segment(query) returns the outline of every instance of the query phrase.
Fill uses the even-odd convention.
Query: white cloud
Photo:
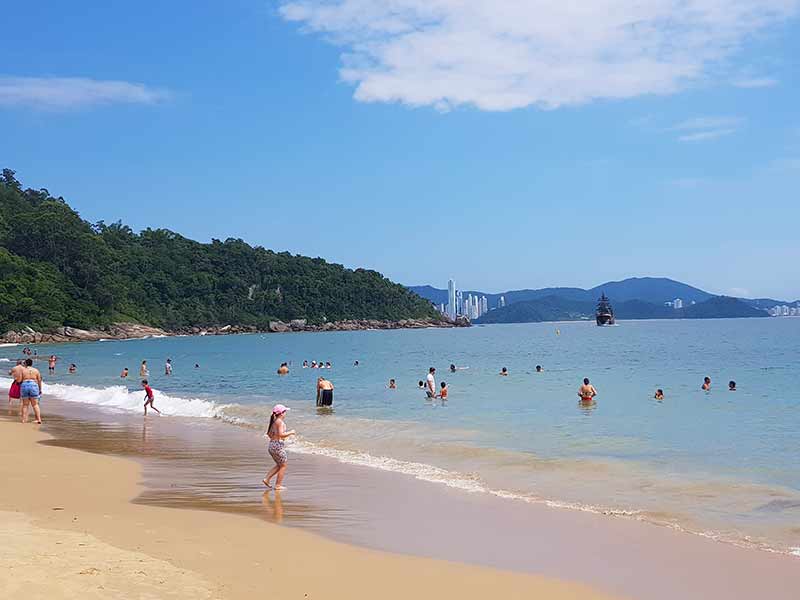
[[[735,133],[737,129],[719,129],[717,130],[706,131],[682,135],[678,137],[678,140],[682,142],[690,142],[707,141],[717,139]]]
[[[690,142],[709,141],[735,133],[744,122],[744,118],[733,116],[707,116],[693,118],[679,123],[669,128],[668,131],[677,132],[681,132],[677,139],[682,142]]]
[[[547,109],[607,98],[629,98],[645,94],[663,94],[677,92],[692,82],[707,77],[739,50],[748,37],[797,14],[800,0],[579,0],[558,2],[551,0],[283,0],[279,10],[284,19],[302,24],[306,31],[322,33],[343,49],[341,79],[356,86],[355,97],[364,102],[400,102],[414,106],[433,106],[443,111],[458,105],[472,105],[485,110],[508,110],[533,105]]]
[[[741,88],[760,88],[773,87],[779,84],[777,79],[766,77],[756,77],[752,78],[745,78],[733,81],[733,86]]]
[[[104,104],[120,103],[153,104],[168,98],[168,92],[151,88],[142,84],[110,80],[97,80],[85,78],[29,77],[0,77],[0,107],[9,107],[20,106],[44,109],[69,109]]]

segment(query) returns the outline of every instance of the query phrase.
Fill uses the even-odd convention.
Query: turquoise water
[[[800,470],[796,458],[800,416],[800,398],[794,390],[800,370],[800,318],[735,320],[626,322],[603,329],[588,323],[498,325],[448,330],[411,330],[151,339],[37,347],[40,356],[56,352],[62,359],[45,392],[70,400],[104,406],[111,410],[140,411],[143,393],[138,389],[138,363],[147,358],[158,407],[168,415],[189,419],[218,418],[245,427],[263,427],[273,403],[282,402],[292,407],[288,423],[302,434],[291,450],[326,455],[348,462],[402,472],[464,490],[648,520],[739,544],[793,553],[800,544]],[[448,402],[426,400],[416,386],[431,365],[437,367],[437,381],[446,380],[450,391]],[[315,380],[321,372],[336,384],[334,412],[318,413],[314,406]],[[582,377],[589,377],[600,392],[594,407],[580,407],[576,393]],[[321,371],[300,368],[303,360],[331,361],[334,368]],[[165,378],[162,367],[167,356],[174,360],[174,376]],[[284,360],[291,364],[291,374],[282,378],[274,372]],[[714,380],[710,393],[699,390],[705,374]],[[0,357],[14,358],[19,348],[0,348]],[[664,388],[664,402],[653,400],[655,388]],[[75,376],[65,373],[70,361],[79,365]],[[736,379],[738,392],[726,391],[729,379]],[[389,377],[397,379],[397,390],[386,389]],[[121,381],[119,373],[127,365],[132,375]],[[469,368],[450,374],[449,363]],[[505,365],[509,377],[497,375]]]

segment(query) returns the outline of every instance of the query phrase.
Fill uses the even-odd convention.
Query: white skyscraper
[[[448,292],[447,315],[452,319],[454,319],[456,315],[456,298],[455,281],[451,278],[448,282]]]
[[[502,308],[506,306],[506,304],[504,296],[500,296],[498,303],[498,308]]]
[[[481,310],[480,314],[482,315],[487,313],[488,311],[488,301],[486,296],[482,296],[481,301]]]
[[[683,303],[682,299],[678,298],[676,298],[672,303],[673,308],[677,310],[677,309],[681,309],[683,307]]]
[[[462,291],[458,290],[456,293],[456,313],[459,315],[463,315],[465,314],[463,302],[463,296]]]

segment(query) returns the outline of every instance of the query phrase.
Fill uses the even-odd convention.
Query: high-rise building
[[[456,296],[455,281],[451,278],[448,283],[448,295],[447,314],[451,319],[455,319],[456,315]]]
[[[482,296],[481,301],[481,315],[488,313],[488,301],[486,296]]]
[[[673,308],[677,310],[677,309],[681,309],[683,307],[683,303],[682,299],[678,298],[676,298],[672,303]]]
[[[456,292],[456,313],[459,315],[465,315],[463,304],[463,295],[462,291],[458,290]]]
[[[506,304],[504,296],[501,295],[498,302],[498,308],[502,308],[506,306]]]

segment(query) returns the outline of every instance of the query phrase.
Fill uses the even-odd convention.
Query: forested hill
[[[81,328],[93,328],[121,321],[133,321],[170,329],[227,324],[266,327],[270,320],[308,319],[312,323],[350,319],[378,319],[439,318],[430,303],[372,270],[351,269],[316,258],[290,255],[252,246],[237,238],[202,244],[165,229],[148,229],[137,234],[124,224],[90,224],[82,219],[62,198],[53,198],[47,190],[23,190],[13,171],[5,169],[0,177],[0,332],[23,325],[46,331],[63,325]]]

